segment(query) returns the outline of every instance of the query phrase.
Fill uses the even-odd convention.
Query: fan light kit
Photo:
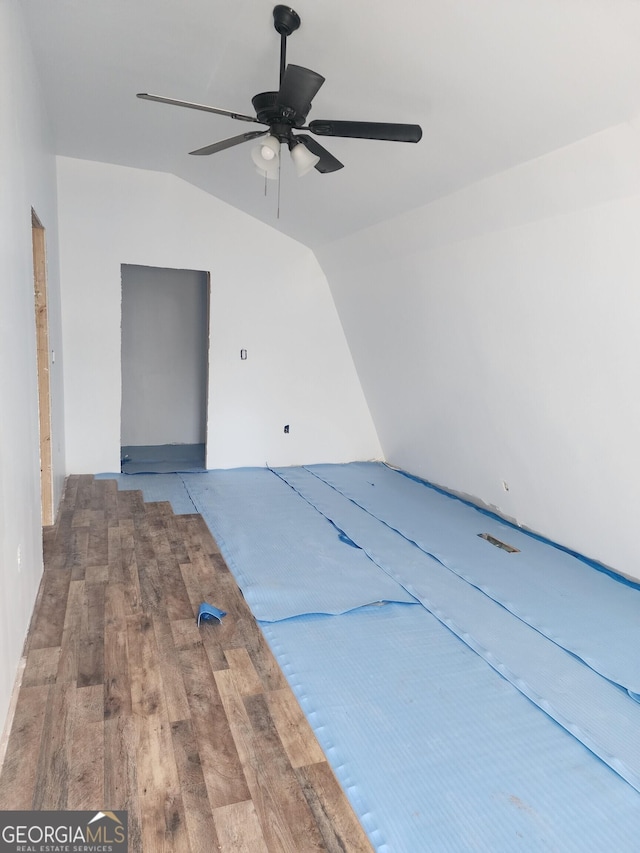
[[[268,179],[279,178],[282,146],[287,146],[297,174],[301,177],[315,168],[320,173],[330,173],[343,168],[343,164],[303,130],[319,136],[355,138],[418,143],[423,135],[420,125],[354,121],[314,120],[305,125],[312,101],[326,79],[319,74],[301,66],[286,63],[286,42],[288,37],[300,27],[300,18],[294,10],[284,5],[278,5],[273,9],[274,27],[281,37],[279,90],[260,93],[251,98],[256,117],[218,108],[146,93],[138,93],[137,98],[209,112],[237,120],[266,126],[267,130],[252,130],[193,151],[191,155],[210,155],[249,141],[261,140],[252,150],[252,159],[259,174]]]

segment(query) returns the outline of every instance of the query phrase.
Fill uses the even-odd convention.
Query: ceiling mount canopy
[[[308,131],[314,135],[323,136],[417,143],[423,135],[419,125],[372,122],[316,119],[305,125],[314,99],[325,81],[323,76],[307,68],[286,62],[287,38],[301,26],[300,16],[290,7],[278,4],[273,10],[274,28],[281,38],[279,90],[255,94],[251,101],[257,115],[251,116],[224,109],[147,93],[138,93],[138,98],[209,112],[236,120],[265,126],[266,130],[252,130],[189,152],[193,155],[210,155],[249,141],[264,138],[252,149],[252,158],[260,174],[269,178],[277,178],[280,171],[280,154],[283,144],[288,147],[297,175],[302,176],[314,169],[323,174],[334,172],[343,168],[343,164],[318,142],[302,131]]]

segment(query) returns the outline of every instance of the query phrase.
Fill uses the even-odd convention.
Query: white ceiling
[[[420,123],[424,137],[418,145],[364,140],[318,138],[346,167],[326,176],[315,171],[298,180],[290,162],[283,162],[279,220],[275,183],[269,182],[267,197],[251,162],[251,142],[208,157],[192,157],[186,152],[260,126],[209,114],[136,99],[136,92],[149,92],[252,114],[251,96],[278,87],[280,38],[273,27],[271,0],[22,0],[54,130],[57,154],[173,173],[313,248],[433,200],[474,182],[640,114],[640,0],[408,0],[403,5],[379,0],[295,0],[303,25],[288,41],[288,60],[321,73],[327,80],[313,102],[310,118]]]

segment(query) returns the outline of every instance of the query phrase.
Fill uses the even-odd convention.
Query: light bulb
[[[313,169],[320,159],[317,155],[315,155],[302,143],[299,142],[292,147],[290,152],[298,177],[301,177]]]
[[[277,175],[279,161],[280,143],[278,139],[273,135],[269,135],[257,145],[253,147],[251,154],[254,163],[260,172],[266,172],[268,177]]]

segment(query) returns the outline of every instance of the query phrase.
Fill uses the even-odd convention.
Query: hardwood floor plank
[[[244,696],[244,704],[255,734],[264,767],[268,768],[263,784],[270,785],[277,800],[279,809],[292,829],[299,850],[302,846],[310,852],[324,850],[324,845],[317,825],[291,766],[272,718],[264,695]]]
[[[208,797],[208,792],[203,773],[197,739],[190,720],[183,720],[172,723],[171,729],[174,752],[183,800],[190,845],[193,852],[220,849],[215,825]]]
[[[45,573],[42,579],[42,592],[38,610],[34,617],[28,644],[30,649],[55,647],[61,644],[65,613],[64,608],[71,580],[71,572],[66,569],[57,568]]]
[[[87,562],[89,535],[89,529],[85,527],[72,528],[69,540],[69,551],[67,557],[66,568],[71,570],[71,580],[83,580],[85,573]]]
[[[124,519],[119,522],[120,552],[120,562],[118,567],[110,566],[110,581],[115,582],[122,581],[126,586],[132,613],[139,613],[142,609],[142,598],[135,549],[135,526],[132,519]]]
[[[123,629],[117,630],[113,628],[106,631],[104,650],[104,719],[108,720],[114,717],[131,715],[132,707],[131,688],[129,670],[129,656],[126,623]]]
[[[202,593],[200,587],[200,578],[198,570],[193,563],[189,562],[180,564],[180,570],[186,592],[190,603],[193,616],[197,614],[199,607],[203,600]]]
[[[194,616],[193,607],[180,570],[180,565],[172,554],[168,553],[158,558],[158,568],[163,589],[164,605],[168,620],[174,620],[184,619]]]
[[[133,519],[134,515],[138,514],[143,511],[142,505],[143,501],[141,492],[133,490],[125,490],[117,492],[117,503],[118,517],[120,520],[125,519]]]
[[[85,475],[78,475],[78,480],[74,506],[74,510],[81,510],[91,507],[93,495],[93,484],[94,480],[93,475],[83,474]]]
[[[138,734],[135,717],[123,714],[104,720],[104,805],[107,810],[126,810],[128,814],[128,825],[129,847],[131,853],[143,852],[140,807],[138,796],[138,787],[136,761],[138,742]]]
[[[190,848],[177,770],[174,757],[169,723],[157,716],[136,717],[137,737],[136,762],[137,766],[138,798],[140,807],[143,853],[163,853],[167,850],[190,853]]]
[[[142,503],[140,510],[134,510],[133,516],[135,536],[134,543],[136,557],[139,571],[141,566],[148,562],[155,561],[155,554],[152,525],[153,519],[153,515],[146,512],[145,505]]]
[[[109,568],[108,564],[104,565],[98,564],[87,566],[85,573],[85,580],[89,583],[101,583],[106,584],[109,579]]]
[[[324,761],[304,767],[297,768],[295,772],[302,790],[314,816],[328,853],[372,853],[372,846],[328,764]]]
[[[290,689],[267,692],[266,699],[270,713],[291,766],[295,768],[327,760],[299,704]]]
[[[238,690],[242,696],[250,695],[263,692],[263,687],[262,682],[254,666],[250,656],[246,648],[233,648],[224,650],[225,657],[233,674]]]
[[[148,516],[157,519],[164,518],[174,513],[170,501],[145,501],[145,511]]]
[[[272,849],[267,847],[253,802],[249,800],[215,809],[213,814],[219,840],[219,848],[222,853],[271,853]]]
[[[220,551],[203,518],[197,513],[176,516],[176,523],[182,529],[187,549],[190,554],[194,549],[200,552],[202,556],[210,558],[214,555],[219,555]]]
[[[19,692],[14,719],[0,776],[0,810],[29,810],[32,806],[36,781],[34,769],[38,761],[50,687],[46,685],[30,686],[23,685]]]
[[[105,588],[105,611],[104,615],[106,632],[111,632],[126,631],[127,617],[136,615],[136,611],[132,609],[132,605],[130,593],[130,589],[124,582],[113,582],[109,581]]]
[[[170,545],[171,551],[178,564],[188,562],[188,555],[185,538],[182,532],[182,527],[179,521],[180,517],[172,513],[165,518],[165,526],[167,533],[167,537]]]
[[[25,668],[22,679],[22,687],[30,687],[54,683],[58,669],[61,650],[60,646],[47,648],[31,649],[27,652]]]
[[[136,547],[136,563],[140,587],[141,603],[144,612],[154,616],[164,616],[166,612],[163,599],[163,589],[157,562],[154,557],[146,557],[138,553],[138,547]]]
[[[223,645],[223,632],[220,624],[214,621],[205,621],[200,624],[199,630],[203,645],[212,670],[215,671],[228,668],[228,664]]]
[[[64,618],[63,627],[65,631],[73,630],[79,632],[81,630],[84,612],[84,608],[86,604],[85,593],[85,580],[75,580],[70,582],[68,592],[66,599],[66,606],[64,612]]]
[[[72,729],[76,688],[73,682],[63,681],[52,685],[49,689],[38,759],[32,807],[37,810],[56,810],[65,808],[68,795],[70,752],[72,744]]]
[[[104,633],[105,611],[105,585],[101,583],[93,583],[85,582],[86,605],[83,609],[79,647],[78,672],[78,687],[84,687],[92,685],[102,685],[104,681]]]
[[[69,763],[69,784],[66,808],[71,810],[100,809],[104,803],[104,711],[103,684],[76,689],[72,727],[72,741]]]
[[[190,717],[190,709],[180,667],[180,661],[174,643],[170,625],[165,619],[153,618],[153,625],[159,655],[158,660],[159,672],[163,687],[168,719],[172,722],[186,720]]]
[[[284,674],[280,668],[261,631],[257,629],[251,631],[245,643],[246,648],[266,690],[288,689],[288,683]],[[255,623],[246,603],[243,614],[241,630],[247,630]]]
[[[161,514],[151,520],[149,526],[150,537],[153,544],[154,554],[158,569],[158,573],[162,589],[163,600],[168,619],[173,620],[187,618],[193,614],[193,608],[181,572],[179,563],[172,551],[167,528],[167,517]]]
[[[191,649],[203,646],[201,634],[196,624],[195,617],[189,619],[172,621],[170,625],[173,641],[176,649],[179,650]]]
[[[81,509],[77,509],[73,514],[71,525],[72,528],[85,527],[89,529],[94,519],[94,510],[88,507]]]
[[[211,676],[211,669],[203,647],[182,650],[179,655],[190,708],[193,728],[197,740],[205,782],[212,808],[248,799],[250,795],[240,757],[215,682]]]
[[[85,582],[82,580],[70,582],[64,615],[64,628],[60,644],[60,653],[56,678],[56,685],[76,683],[78,670],[78,650],[86,601],[85,594]]]
[[[285,853],[298,853],[301,849],[310,852],[323,850],[322,840],[310,810],[287,759],[269,715],[263,696],[250,696],[243,701],[231,670],[214,673],[224,708],[247,778],[247,782],[267,846],[269,850],[281,850]]]
[[[167,720],[167,714],[164,697],[164,691],[158,664],[159,656],[153,628],[153,618],[149,615],[143,614],[127,618],[127,637],[132,713],[137,716],[144,717],[160,715]]]
[[[106,522],[104,510],[99,510],[95,509],[91,511],[93,516],[89,528],[89,533],[87,555],[87,567],[106,565],[108,562],[108,530]]]
[[[99,503],[104,509],[106,522],[108,527],[117,526],[118,516],[118,505],[117,501],[118,489],[117,480],[104,480],[94,481],[94,485],[98,486],[100,498]]]
[[[62,504],[64,508],[71,510],[74,509],[80,480],[78,475],[71,475],[66,478],[65,485],[63,492]]]
[[[53,557],[56,546],[56,540],[59,532],[59,528],[56,524],[43,528],[43,556],[45,564]]]
[[[124,582],[123,566],[121,550],[121,526],[110,524],[107,533],[107,561],[109,568],[109,580],[114,583],[120,582]],[[133,544],[131,541],[131,549],[133,549]]]

